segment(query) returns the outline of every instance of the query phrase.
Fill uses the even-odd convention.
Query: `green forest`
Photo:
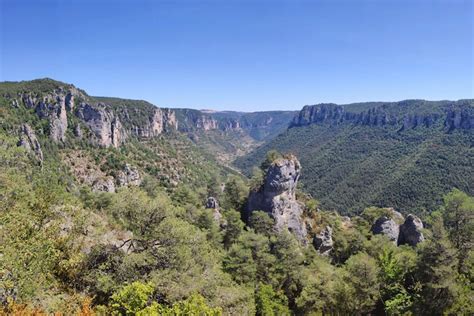
[[[268,151],[275,150],[285,153],[294,153],[299,157],[304,169],[301,179],[303,189],[319,199],[324,208],[349,215],[359,214],[365,208],[371,206],[391,206],[404,213],[426,214],[441,205],[443,195],[453,188],[457,188],[471,195],[474,195],[474,133],[470,130],[455,130],[447,133],[440,122],[430,128],[422,126],[401,131],[399,126],[369,126],[345,124],[334,125],[323,123],[291,128],[247,155],[237,158],[234,164],[250,176],[254,165],[264,160]],[[418,102],[406,102],[411,105],[401,109],[405,114],[415,110]],[[474,106],[471,100],[468,110],[473,111]]]
[[[239,212],[243,209],[249,188],[239,177],[229,176],[225,191],[219,196],[226,225],[221,227],[212,217],[212,211],[201,206],[212,184],[200,187],[184,186],[172,193],[156,183],[148,182],[137,188],[124,188],[116,193],[93,193],[84,188],[71,188],[63,174],[57,172],[58,166],[49,162],[42,167],[32,167],[28,158],[9,136],[2,135],[0,141],[2,161],[1,169],[0,248],[0,296],[4,314],[33,315],[57,312],[65,314],[172,315],[292,315],[345,314],[434,315],[438,314],[467,315],[472,313],[473,254],[472,250],[474,199],[456,189],[443,197],[443,205],[425,218],[427,241],[414,248],[407,246],[397,247],[384,236],[371,236],[370,225],[384,209],[368,208],[359,216],[352,218],[350,226],[344,225],[340,215],[315,208],[315,200],[307,200],[306,211],[316,222],[334,227],[334,249],[327,258],[317,254],[313,247],[303,246],[288,232],[274,230],[272,220],[265,212],[254,212],[248,224],[243,223]],[[102,243],[101,233],[130,231],[132,236],[121,245]]]
[[[178,131],[167,131],[149,138],[130,136],[117,146],[99,146],[94,143],[93,125],[68,109],[65,141],[53,141],[56,113],[64,92],[71,88],[55,81],[46,80],[26,83],[1,83],[0,91],[0,315],[351,315],[472,315],[474,311],[473,293],[474,269],[474,201],[471,183],[463,183],[465,174],[472,174],[472,135],[464,132],[441,133],[418,129],[401,134],[381,129],[337,127],[335,131],[316,125],[290,129],[245,158],[244,170],[253,170],[248,177],[219,160],[211,149],[189,135]],[[276,179],[283,179],[290,149],[294,149],[301,162],[301,185],[297,185],[298,177],[289,171],[296,192],[285,187],[282,194],[301,211],[307,236],[300,240],[288,229],[281,229],[270,212],[249,209],[249,196],[265,192],[271,176],[277,171]],[[419,237],[416,243],[395,241],[385,234],[376,234],[374,228],[381,218],[394,223],[398,233],[404,227],[395,210],[407,218],[412,212],[423,224],[410,233]],[[133,114],[134,100],[128,103],[102,97],[115,103],[96,115],[113,127],[116,120],[109,119],[117,109],[125,109],[124,116]],[[31,107],[23,93],[51,103],[48,117],[37,114],[42,101]],[[81,101],[101,109],[96,100],[77,89],[75,109]],[[147,123],[149,104],[140,101],[136,111],[141,124]],[[315,240],[330,231],[331,244],[325,252]],[[213,130],[214,141],[225,142],[229,134]],[[311,179],[318,179],[328,192],[313,188]],[[37,135],[27,134],[29,147],[25,146],[26,122]],[[358,171],[350,172],[350,161],[360,162]],[[132,117],[126,128],[133,130],[136,119]],[[269,151],[275,143],[279,143],[281,152]],[[82,138],[76,131],[76,126],[82,126]],[[208,204],[210,197],[219,205]],[[312,138],[318,146],[308,142]]]

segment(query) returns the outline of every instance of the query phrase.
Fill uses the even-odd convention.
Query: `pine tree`
[[[467,273],[468,267],[464,264],[469,254],[469,252],[473,250],[474,230],[474,198],[461,191],[455,189],[444,197],[444,206],[442,209],[444,223],[449,235],[451,241],[458,251],[459,267],[458,271],[461,273]]]
[[[431,239],[419,247],[419,254],[416,274],[415,275],[421,286],[420,296],[416,303],[415,309],[417,313],[425,315],[440,315],[454,303],[456,292],[457,262],[456,252],[449,240],[446,232],[443,226],[443,219],[439,216],[433,217],[433,224],[432,228],[433,234]]]

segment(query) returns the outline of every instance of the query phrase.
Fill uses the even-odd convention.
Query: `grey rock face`
[[[36,107],[36,112],[40,118],[47,118],[50,123],[50,136],[53,141],[57,142],[61,141],[65,141],[67,126],[68,128],[67,115],[65,101],[65,96],[60,94],[53,96],[48,96],[43,99],[43,101],[39,102]]]
[[[160,109],[156,108],[150,116],[149,115],[148,122],[143,126],[132,126],[132,134],[139,137],[144,138],[151,138],[157,136],[163,132],[164,128],[164,124],[163,113]],[[128,112],[127,115],[128,118]]]
[[[163,122],[163,114],[161,110],[160,109],[156,109],[153,116],[150,120],[150,126],[151,136],[156,136],[162,133],[164,129]]]
[[[149,116],[147,123],[141,126],[137,126],[135,125],[131,127],[131,134],[143,138],[150,138],[158,136],[164,132],[168,132],[172,131],[177,130],[177,122],[175,112],[169,109],[165,109],[155,108]],[[129,119],[128,115],[130,114],[126,113],[127,117],[121,119]]]
[[[163,119],[164,126],[164,130],[168,132],[178,130],[178,122],[176,118],[176,114],[173,110],[169,109],[162,109]]]
[[[222,123],[222,129],[225,131],[237,130],[241,129],[241,126],[239,121],[232,119],[230,119]]]
[[[125,140],[126,136],[123,130],[121,122],[115,117],[113,113],[107,110],[105,105],[100,103],[94,106],[87,103],[81,103],[78,107],[76,114],[78,118],[84,121],[84,122],[95,135],[99,146],[107,147],[111,146],[117,148]]]
[[[436,123],[440,118],[440,115],[436,114],[432,114],[420,115],[415,114],[413,115],[408,115],[403,118],[401,130],[405,130],[412,129],[419,127],[430,127]]]
[[[308,125],[313,123],[326,122],[330,121],[333,125],[344,120],[345,111],[344,107],[339,105],[333,104],[320,104],[316,106],[305,106],[300,112],[294,119],[291,125],[294,126],[299,126]]]
[[[450,131],[457,129],[470,129],[474,128],[474,116],[472,110],[472,106],[468,100],[461,100],[450,104],[446,104],[445,115],[439,112],[427,113],[415,113],[395,114],[387,110],[390,104],[375,105],[375,107],[361,112],[351,112],[349,107],[335,104],[322,104],[306,106],[294,117],[290,127],[314,124],[322,124],[337,125],[343,123],[368,126],[398,126],[400,131],[413,129],[421,127],[429,128],[436,126],[444,120],[445,130]],[[402,101],[397,103],[401,109],[409,105],[410,101]]]
[[[399,236],[399,225],[391,218],[387,216],[383,216],[379,218],[378,218],[371,228],[371,232],[375,235],[380,234],[387,236],[392,242],[397,243]]]
[[[26,107],[31,108],[35,108],[37,102],[37,98],[32,96],[29,94],[23,94],[22,97],[23,103],[24,103]]]
[[[455,129],[474,129],[474,115],[468,111],[468,107],[465,108],[451,108],[446,111],[446,118],[444,124],[446,130],[451,131]]]
[[[78,93],[75,89],[68,92],[65,97],[65,104],[67,111],[71,112],[74,110],[75,100],[75,95],[79,94]]]
[[[43,154],[40,143],[37,139],[36,135],[32,128],[27,124],[23,124],[21,127],[20,132],[20,139],[18,143],[18,146],[22,146],[23,147],[29,152],[33,152],[40,164],[42,164],[43,160]]]
[[[280,159],[274,162],[268,170],[262,187],[257,191],[251,192],[249,196],[248,209],[249,214],[254,211],[261,210],[266,212],[275,219],[277,230],[287,229],[296,235],[300,241],[305,242],[306,234],[306,226],[302,218],[303,209],[296,199],[295,194],[296,187],[300,174],[301,167],[299,162],[294,156],[284,159]]]
[[[134,166],[133,168],[130,164],[126,164],[123,171],[120,171],[117,176],[117,181],[120,187],[121,186],[126,186],[131,185],[136,186],[140,185],[142,180],[138,171]]]
[[[416,216],[412,214],[409,214],[406,219],[404,223],[400,227],[400,232],[398,240],[398,245],[407,244],[411,246],[415,246],[420,242],[424,241],[424,237],[422,232],[423,224],[421,220]]]
[[[313,241],[313,246],[317,249],[320,254],[325,255],[329,255],[330,252],[333,248],[334,243],[332,237],[332,229],[330,226],[326,226],[324,230],[319,233],[318,235],[314,236]]]

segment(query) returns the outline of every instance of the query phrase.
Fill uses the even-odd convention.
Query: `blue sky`
[[[473,1],[448,0],[444,1],[294,1],[200,1],[172,1],[30,0],[0,0],[0,80],[24,80],[47,77],[75,84],[92,95],[144,99],[162,107],[184,107],[250,111],[278,109],[300,109],[303,105],[324,102],[346,103],[362,101],[389,101],[421,97],[429,100],[474,98],[473,23]]]

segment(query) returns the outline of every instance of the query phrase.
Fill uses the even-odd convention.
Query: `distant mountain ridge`
[[[116,98],[112,97],[98,97],[90,96],[83,90],[77,88],[73,85],[46,78],[29,81],[0,83],[0,94],[9,100],[14,107],[24,104],[28,108],[35,109],[39,116],[49,119],[53,141],[64,141],[65,133],[68,128],[68,117],[78,118],[81,124],[72,127],[80,130],[81,125],[85,125],[96,134],[98,144],[117,147],[130,137],[150,138],[167,131],[195,132],[200,131],[243,131],[256,141],[260,141],[274,137],[283,131],[296,113],[295,111],[274,111],[249,113],[225,111],[203,111],[191,109],[182,109],[160,108],[146,101]]]
[[[361,212],[364,208],[371,205],[393,207],[405,213],[413,212],[418,213],[434,210],[440,202],[440,197],[454,187],[474,195],[474,100],[441,101],[406,100],[398,102],[372,102],[343,105],[329,104],[321,104],[304,107],[295,117],[286,131],[245,156],[236,159],[235,165],[249,175],[253,167],[263,161],[267,152],[273,150],[298,155],[302,166],[301,179],[303,190],[322,202],[322,208],[336,210],[341,213],[352,214]]]
[[[384,103],[380,102],[357,104],[339,105],[330,103],[309,106],[305,106],[293,120],[289,126],[292,127],[326,123],[333,125],[348,123],[356,125],[379,126],[391,125],[392,126],[397,126],[401,129],[409,129],[423,126],[430,127],[436,124],[439,120],[443,121],[445,129],[450,131],[456,129],[469,129],[474,128],[474,111],[472,108],[472,100],[444,101],[406,100],[405,101]],[[360,110],[361,105],[369,109]]]

